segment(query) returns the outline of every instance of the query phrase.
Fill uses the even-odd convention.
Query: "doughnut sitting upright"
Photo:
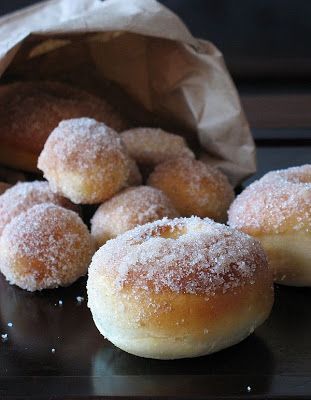
[[[283,170],[269,172],[259,180],[253,183],[238,196],[229,209],[229,225],[253,236],[260,240],[267,254],[269,263],[275,274],[275,281],[282,284],[297,286],[311,286],[311,165],[304,165],[299,167],[294,167]]]
[[[121,349],[138,356],[161,359],[170,359],[201,356],[212,353],[239,342],[247,336],[268,317],[273,303],[273,282],[262,247],[256,239],[206,218],[187,218],[165,219],[140,226],[109,241],[99,249],[93,258],[90,266],[87,286],[89,305],[96,325],[101,333],[109,340]]]

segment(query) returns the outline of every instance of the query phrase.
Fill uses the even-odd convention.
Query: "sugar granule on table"
[[[6,333],[2,334],[1,333],[1,338],[2,342],[6,342],[8,339],[8,334]]]

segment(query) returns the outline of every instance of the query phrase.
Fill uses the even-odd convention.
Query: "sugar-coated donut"
[[[36,82],[18,82],[0,86],[0,160],[2,164],[29,171],[36,171],[38,157],[50,132],[56,127],[61,120],[87,116],[106,123],[110,127],[118,131],[126,129],[128,125],[120,115],[105,101],[83,90],[75,88],[63,83],[51,81],[38,81]]]
[[[52,192],[47,181],[33,181],[31,182],[26,182],[18,183],[7,190],[0,197],[0,236],[5,226],[13,219],[13,218],[37,204],[49,202],[63,207],[78,211],[78,207],[74,205],[68,200]]]
[[[194,158],[194,154],[188,147],[184,138],[178,135],[166,132],[158,128],[134,128],[123,132],[121,134],[122,139],[131,157],[137,162],[142,165],[152,167],[158,164],[176,157],[185,157]]]
[[[7,189],[11,187],[11,185],[5,182],[0,182],[0,195],[4,193]],[[0,215],[0,220],[1,218],[1,213]]]
[[[128,188],[124,190],[100,206],[95,213],[91,221],[91,233],[99,247],[108,240],[137,226],[160,219],[164,217],[175,218],[178,214],[171,202],[163,192],[155,188],[147,186],[141,186]]]
[[[238,196],[229,209],[229,225],[249,234],[260,240],[266,252],[270,265],[274,272],[276,282],[288,285],[299,286],[311,286],[311,164],[270,172],[249,186]]]
[[[212,353],[239,342],[246,337],[268,317],[273,303],[273,281],[263,249],[256,239],[206,218],[190,217],[171,220],[165,219],[144,225],[127,232],[109,241],[94,254],[90,267],[87,286],[88,294],[88,303],[96,325],[100,332],[115,345],[128,352],[139,356],[162,359],[169,359],[198,356]]]
[[[15,217],[4,229],[0,239],[0,270],[9,282],[29,291],[39,290],[69,285],[86,273],[90,261],[94,251],[93,241],[86,227],[77,213],[51,203],[42,203],[31,208]]]
[[[111,197],[126,185],[130,171],[130,164],[129,157],[118,134],[106,125],[89,118],[81,118],[62,121],[51,133],[38,160],[38,168],[42,170],[53,191],[63,195],[75,203],[92,204],[103,202]]]
[[[158,165],[149,177],[148,184],[162,190],[168,196],[179,213],[183,216],[187,216],[196,215],[202,217],[208,217],[220,222],[225,222],[227,218],[227,210],[234,197],[234,191],[227,178],[221,171],[202,162],[188,158],[177,158]]]

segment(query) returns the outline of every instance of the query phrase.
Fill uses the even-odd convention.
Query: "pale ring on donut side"
[[[229,225],[255,237],[260,240],[267,254],[270,266],[274,273],[276,282],[283,284],[295,286],[311,286],[311,165],[298,166],[282,170],[270,172],[259,180],[253,183],[238,196],[229,209]]]

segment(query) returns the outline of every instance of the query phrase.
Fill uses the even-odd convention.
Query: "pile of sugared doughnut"
[[[99,331],[121,349],[140,356],[163,359],[192,357],[211,353],[241,341],[268,317],[273,303],[273,273],[277,282],[296,285],[311,285],[311,165],[270,173],[250,186],[234,200],[234,191],[227,178],[221,171],[197,159],[183,137],[157,128],[133,128],[109,105],[94,96],[58,83],[42,82],[10,85],[0,88],[0,121],[4,131],[0,140],[4,145],[0,160],[8,165],[33,172],[35,159],[46,181],[20,182],[8,188],[6,184],[0,184],[0,262],[0,270],[9,282],[30,291],[67,286],[88,272],[88,303]],[[83,219],[86,209],[93,212],[89,231]],[[41,106],[47,113],[47,124],[37,117]],[[6,114],[1,107],[5,93],[8,100]],[[224,225],[229,210],[229,226]],[[24,127],[26,135],[18,140]],[[16,150],[17,162],[11,157]]]

